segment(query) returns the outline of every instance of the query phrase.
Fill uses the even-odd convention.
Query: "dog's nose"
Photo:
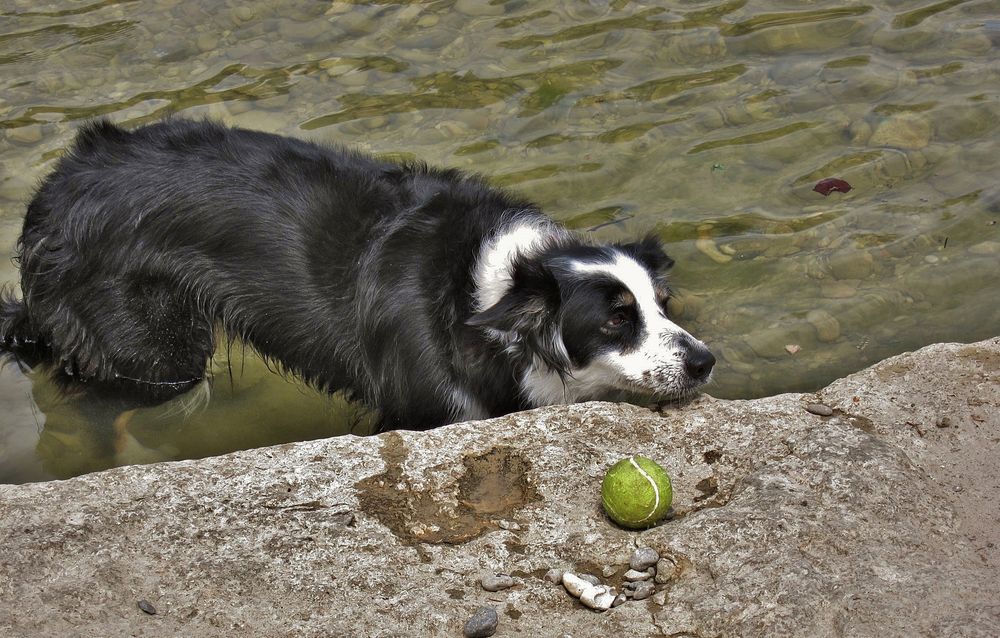
[[[716,359],[708,349],[703,346],[695,345],[688,348],[684,362],[684,366],[687,373],[693,378],[700,381],[707,379],[711,372],[716,361]]]

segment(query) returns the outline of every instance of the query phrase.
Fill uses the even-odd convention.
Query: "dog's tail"
[[[9,287],[4,287],[0,292],[0,364],[6,359],[12,358],[19,362],[32,366],[47,355],[47,345],[34,326],[27,308],[23,301],[17,298]]]

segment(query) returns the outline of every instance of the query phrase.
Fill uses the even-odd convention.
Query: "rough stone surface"
[[[455,636],[480,606],[496,607],[503,635],[876,636],[1000,636],[1000,527],[996,524],[1000,471],[1000,338],[969,345],[941,344],[885,361],[811,395],[789,394],[753,401],[702,400],[660,413],[628,405],[596,404],[555,407],[429,431],[305,442],[193,461],[117,469],[66,481],[0,487],[0,636]],[[600,482],[609,464],[638,450],[660,462],[674,479],[673,513],[659,526],[638,533],[613,526],[600,509]],[[605,564],[627,565],[635,548],[654,547],[673,576],[650,597],[595,614],[543,576],[552,568],[599,573]],[[516,577],[521,586],[498,593],[483,592],[478,575],[499,570]],[[822,418],[804,410],[809,402],[830,405],[834,415]],[[135,601],[149,600],[158,614],[144,614]],[[606,584],[622,587],[619,574]]]
[[[473,614],[466,622],[463,629],[463,635],[467,638],[487,638],[495,634],[498,626],[499,620],[497,612],[491,607],[482,607]]]

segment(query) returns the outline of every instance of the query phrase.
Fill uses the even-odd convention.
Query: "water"
[[[655,232],[671,244],[679,320],[711,345],[720,359],[711,392],[719,397],[748,397],[813,389],[889,355],[943,340],[973,341],[1000,333],[1000,53],[1000,4],[995,0],[843,2],[811,0],[633,2],[560,0],[361,2],[121,0],[66,1],[4,0],[0,16],[0,255],[11,255],[26,201],[83,120],[100,114],[132,126],[173,113],[358,147],[387,157],[410,158],[482,172],[494,182],[522,192],[571,227],[610,241]],[[114,435],[114,407],[59,398],[42,376],[7,366],[0,373],[0,481],[15,482],[65,477],[118,464],[200,456],[286,441],[369,430],[365,412],[285,379],[238,351],[220,354],[207,408],[177,402],[133,414],[125,437]],[[823,197],[811,188],[827,176],[848,180],[853,190]],[[16,282],[16,268],[3,258],[0,282]]]

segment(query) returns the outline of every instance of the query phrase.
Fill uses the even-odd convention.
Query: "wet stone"
[[[481,579],[481,585],[484,590],[494,592],[512,587],[515,583],[514,579],[509,575],[501,573],[485,575]]]
[[[838,339],[841,333],[839,321],[829,313],[824,310],[818,309],[814,309],[808,313],[806,318],[809,323],[815,328],[819,341],[826,343],[832,342]]]
[[[630,559],[629,565],[632,570],[642,571],[655,566],[660,559],[658,552],[654,549],[649,547],[641,547],[634,551]]]
[[[463,635],[467,638],[486,638],[495,634],[497,629],[499,619],[496,611],[490,607],[482,607],[475,612],[466,622],[463,629]]]
[[[870,145],[877,146],[887,146],[908,149],[920,149],[926,147],[930,141],[932,134],[932,126],[926,118],[918,114],[908,113],[902,113],[888,118],[878,125],[869,141]]]

